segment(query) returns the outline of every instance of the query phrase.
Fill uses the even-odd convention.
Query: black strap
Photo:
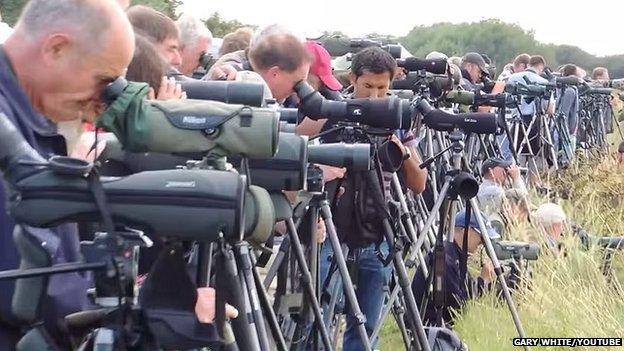
[[[467,269],[468,251],[467,253],[468,244],[467,246],[470,217],[472,215],[471,206],[470,202],[466,202],[466,216],[464,226],[464,233],[462,246],[461,261],[460,272],[462,285],[466,282]]]
[[[105,193],[101,182],[100,181],[99,172],[94,167],[87,177],[88,184],[92,194],[94,198],[95,203],[101,215],[105,230],[109,233],[113,233],[115,228],[108,206]]]
[[[228,286],[225,260],[227,254],[223,243],[221,242],[216,256],[215,269],[216,274],[215,281],[217,287],[216,291],[215,318],[215,322],[218,335],[220,339],[224,339],[225,314],[226,302],[226,294],[223,288],[224,287]],[[244,314],[244,311],[240,312]]]
[[[446,281],[445,277],[446,265],[446,256],[444,242],[444,234],[445,230],[448,226],[448,202],[440,211],[440,222],[434,248],[433,263],[433,272],[429,275],[434,277],[432,282],[433,286],[433,303],[435,314],[435,324],[439,326],[444,326],[443,317],[443,312],[447,305],[446,296]]]

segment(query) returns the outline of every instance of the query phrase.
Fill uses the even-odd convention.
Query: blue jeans
[[[506,134],[502,134],[504,135],[497,135],[496,137],[499,143],[502,156],[502,158],[506,160],[510,160],[513,158],[513,154],[510,148],[511,146],[510,140],[508,139]]]
[[[378,323],[384,300],[384,287],[388,284],[392,271],[392,262],[386,266],[377,258],[375,243],[369,246],[361,249],[357,263],[358,267],[357,272],[357,280],[355,290],[359,306],[362,312],[366,317],[365,327],[368,335],[370,336]],[[356,351],[364,349],[357,328],[356,320],[351,312],[347,302],[345,302],[347,319],[346,328],[343,340],[343,351]],[[333,253],[331,246],[327,241],[321,251],[320,272],[321,284],[327,276],[331,263],[331,257]],[[329,291],[337,291],[341,293],[342,282],[338,271],[336,270],[332,276]],[[380,250],[384,257],[388,257],[389,249],[388,244],[384,241],[380,246]],[[327,312],[326,306],[324,306],[325,315]],[[372,345],[374,349],[377,340]]]

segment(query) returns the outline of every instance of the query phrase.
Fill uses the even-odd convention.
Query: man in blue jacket
[[[29,144],[45,158],[55,154],[63,155],[67,153],[65,141],[57,132],[56,123],[76,119],[93,120],[101,108],[100,97],[106,85],[125,73],[134,51],[134,38],[131,26],[118,2],[106,0],[31,0],[24,9],[13,33],[0,48],[0,118],[8,118],[23,135]],[[41,313],[48,331],[63,345],[60,329],[60,322],[65,315],[81,310],[87,305],[86,290],[90,282],[78,272],[51,276]],[[24,226],[24,230],[44,244],[54,264],[79,260],[79,245],[76,224],[65,224],[56,227],[45,229]],[[0,350],[13,350],[16,342],[20,337],[23,327],[11,312],[11,300],[14,288],[14,282],[3,280],[0,284]],[[12,238],[15,222],[8,216],[5,204],[5,185],[0,184],[0,270],[14,269],[18,267],[19,257]]]

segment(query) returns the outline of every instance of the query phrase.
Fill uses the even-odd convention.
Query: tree
[[[226,20],[221,17],[219,13],[215,12],[216,13],[212,13],[210,17],[204,21],[206,25],[210,30],[215,37],[219,37],[221,38],[227,34],[233,32],[237,29],[243,27],[258,28],[254,25],[246,25],[242,23],[237,20]]]
[[[554,69],[566,63],[573,63],[582,67],[590,72],[595,66],[602,66],[607,67],[613,77],[624,77],[624,55],[601,57],[594,56],[574,46],[564,45],[545,44],[535,40],[533,31],[526,31],[517,25],[505,23],[496,19],[491,19],[480,22],[454,24],[448,23],[440,23],[429,26],[416,26],[404,37],[399,40],[414,56],[422,57],[432,51],[440,51],[450,56],[455,55],[460,56],[470,51],[488,54],[494,61],[499,71],[519,53],[539,54],[543,56],[550,67]]]
[[[132,0],[131,3],[133,5],[145,5],[165,14],[171,18],[176,20],[176,10],[178,6],[182,4],[183,0]]]
[[[182,0],[132,0],[130,4],[135,5],[139,4],[151,7],[163,13],[172,18],[175,18],[176,10],[178,6],[182,3]],[[12,26],[15,24],[23,7],[26,4],[27,0],[2,0],[0,8],[2,15],[3,21]]]
[[[14,26],[18,18],[21,11],[27,0],[2,0],[0,7],[0,11],[2,14],[2,20],[7,23],[11,26]]]

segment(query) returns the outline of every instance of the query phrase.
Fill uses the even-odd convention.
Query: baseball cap
[[[493,227],[489,219],[485,215],[481,214],[486,226],[487,234],[490,239],[496,239],[500,238],[500,236]],[[459,227],[464,228],[466,220],[466,210],[464,209],[457,213],[455,220],[455,227]],[[477,219],[477,215],[475,212],[471,212],[470,220],[468,224],[469,228],[470,228],[476,231],[480,234],[482,234]]]
[[[333,76],[331,62],[331,57],[327,50],[323,46],[316,42],[312,41],[307,41],[305,45],[308,51],[313,55],[314,59],[310,67],[310,72],[318,76],[323,83],[331,90],[338,91],[343,88],[339,81]]]
[[[445,54],[437,51],[433,51],[426,55],[425,59],[433,59],[431,60],[438,59],[443,59],[448,60],[448,56]]]
[[[471,63],[476,65],[480,68],[482,72],[486,73],[490,72],[488,70],[488,66],[481,54],[474,52],[469,52],[462,58],[462,62],[466,62]]]
[[[494,168],[497,167],[501,167],[505,168],[509,167],[513,164],[513,160],[506,160],[501,158],[495,157],[491,157],[484,161],[482,165],[481,170],[482,174],[486,174],[489,170]]]

